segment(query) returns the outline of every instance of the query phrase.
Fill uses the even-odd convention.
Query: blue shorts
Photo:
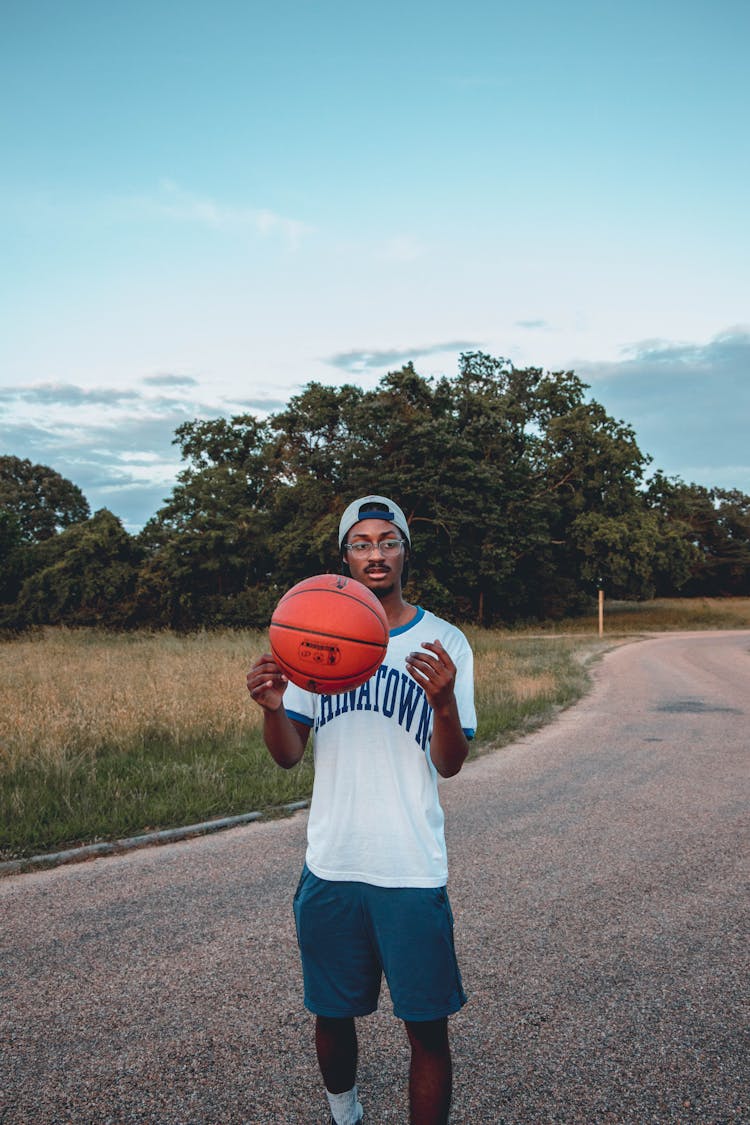
[[[331,1018],[347,1018],[368,1015],[377,1009],[382,977],[386,977],[396,1017],[406,1021],[427,1021],[446,1017],[458,1011],[466,1001],[454,947],[452,914],[446,888],[384,888],[360,882],[339,882],[318,879],[305,865],[294,900],[294,912],[303,970],[305,1006],[316,1015]]]

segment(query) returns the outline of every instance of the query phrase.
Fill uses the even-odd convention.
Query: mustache
[[[378,563],[372,562],[367,565],[365,569],[365,573],[369,573],[372,569],[379,570],[385,570],[390,572],[391,568],[389,565],[384,562],[382,563]]]

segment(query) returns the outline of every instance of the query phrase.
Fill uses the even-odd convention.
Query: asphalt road
[[[500,1123],[750,1122],[748,1027],[748,851],[750,631],[664,635],[615,649],[596,667],[592,693],[546,729],[470,764],[444,787],[457,943],[470,1002],[451,1022],[456,1071],[453,1124]],[[302,1007],[291,903],[303,857],[306,813],[285,820],[258,823],[213,836],[0,880],[3,957],[0,972],[0,1123],[219,1125],[326,1122],[312,1044],[312,1019]],[[360,1022],[360,1085],[368,1125],[405,1122],[406,1043],[385,991],[379,1013]]]

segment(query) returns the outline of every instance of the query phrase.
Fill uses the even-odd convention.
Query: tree
[[[0,457],[0,511],[10,512],[17,518],[22,541],[27,542],[39,542],[50,538],[64,528],[88,519],[90,514],[89,505],[80,489],[53,469],[43,465],[34,464],[29,460],[6,455]]]
[[[657,592],[666,595],[681,592],[688,596],[750,595],[750,497],[738,490],[709,489],[693,483],[687,484],[679,478],[657,473],[649,484],[645,497],[647,505],[657,513],[665,528],[682,541],[688,554],[683,579],[676,583],[671,572],[661,576]]]
[[[320,547],[324,536],[332,535],[345,497],[371,491],[396,495],[410,519],[416,567],[410,584],[413,597],[425,596],[438,611],[486,622],[532,613],[542,616],[567,610],[589,592],[586,564],[592,557],[592,542],[580,542],[585,529],[574,522],[583,512],[598,512],[612,522],[628,518],[630,531],[643,507],[638,490],[646,460],[629,428],[611,419],[599,404],[584,402],[585,385],[570,371],[545,375],[539,368],[517,369],[507,361],[476,353],[462,355],[457,377],[432,380],[419,377],[411,364],[387,375],[373,392],[310,386],[270,423],[278,434],[279,479],[289,484],[276,490],[275,507],[287,516],[273,531],[283,541],[284,577],[293,581],[325,559]],[[611,533],[609,548],[600,534],[593,568],[613,567]],[[619,570],[634,562],[625,534],[619,538]],[[643,582],[629,584],[643,592]]]
[[[119,520],[106,509],[101,509],[89,520],[71,526],[52,538],[44,540],[30,548],[34,555],[31,573],[24,581],[14,603],[4,608],[2,623],[15,628],[36,624],[59,624],[97,626],[119,628],[133,624],[133,599],[140,560],[140,553],[132,537],[127,534]]]
[[[585,401],[586,385],[571,372],[544,373],[540,368],[517,369],[507,360],[475,352],[462,355],[456,377],[424,378],[409,364],[387,375],[369,392],[350,385],[334,388],[311,382],[283,411],[261,424],[251,416],[189,424],[177,431],[184,458],[189,462],[169,503],[145,531],[142,540],[149,556],[141,575],[139,605],[151,605],[159,619],[179,628],[228,617],[240,603],[247,614],[250,596],[261,623],[279,593],[306,575],[339,567],[335,537],[341,511],[352,495],[376,492],[397,496],[410,521],[414,553],[409,595],[450,616],[490,623],[525,616],[561,615],[589,601],[598,577],[605,577],[613,593],[642,597],[650,591],[651,565],[657,556],[659,520],[647,512],[641,492],[645,458],[630,427],[611,418],[599,403]]]
[[[718,531],[717,542],[714,547],[713,572],[714,581],[722,594],[736,596],[750,596],[750,496],[738,490],[713,489],[711,495],[715,506]]]
[[[611,417],[574,372],[515,367],[508,360],[470,351],[461,356],[456,375],[425,379],[409,364],[386,375],[373,389],[310,383],[284,409],[264,422],[250,414],[183,423],[174,434],[185,464],[170,498],[134,540],[106,509],[88,519],[88,506],[79,489],[52,470],[10,457],[0,458],[0,596],[5,624],[53,622],[163,626],[186,630],[206,625],[265,626],[280,594],[307,575],[339,568],[336,533],[341,512],[354,495],[376,492],[396,497],[409,518],[413,546],[409,596],[450,617],[484,623],[559,616],[587,607],[600,581],[610,596],[642,598],[655,593],[750,594],[750,498],[737,491],[708,490],[657,474],[644,484],[649,458],[640,451],[632,427]]]
[[[535,451],[537,476],[550,504],[550,548],[544,552],[536,579],[526,574],[526,583],[541,594],[541,616],[558,615],[584,605],[601,582],[613,597],[644,597],[650,594],[651,527],[647,527],[640,489],[649,458],[640,451],[632,428],[612,418],[599,402],[583,400],[584,385],[570,372],[558,376],[567,389],[565,413],[558,413],[559,401],[539,412],[540,432]]]
[[[25,578],[31,574],[35,565],[35,545],[50,541],[61,530],[88,518],[89,507],[80,489],[51,468],[12,456],[0,456],[0,605],[15,602]]]
[[[192,628],[207,621],[230,624],[258,624],[249,590],[258,589],[265,623],[267,598],[262,593],[272,572],[272,556],[268,546],[268,521],[266,509],[274,489],[274,465],[267,424],[248,414],[222,419],[185,423],[177,429],[175,441],[188,465],[181,473],[170,500],[145,527],[138,540],[146,555],[138,582],[137,611],[142,618],[175,628]]]
[[[8,509],[0,509],[0,604],[14,600],[17,595],[23,572],[23,551],[20,521],[16,513]]]

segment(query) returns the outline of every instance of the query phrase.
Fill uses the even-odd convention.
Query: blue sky
[[[179,465],[171,437],[185,419],[278,409],[308,381],[369,386],[409,359],[423,375],[454,374],[459,352],[474,349],[552,370],[575,369],[610,413],[632,424],[654,467],[709,486],[750,488],[750,239],[747,207],[750,7],[744,0],[557,1],[432,3],[228,2],[3,0],[0,55],[0,451],[52,466],[81,486],[93,509],[107,506],[135,531],[171,491]]]

